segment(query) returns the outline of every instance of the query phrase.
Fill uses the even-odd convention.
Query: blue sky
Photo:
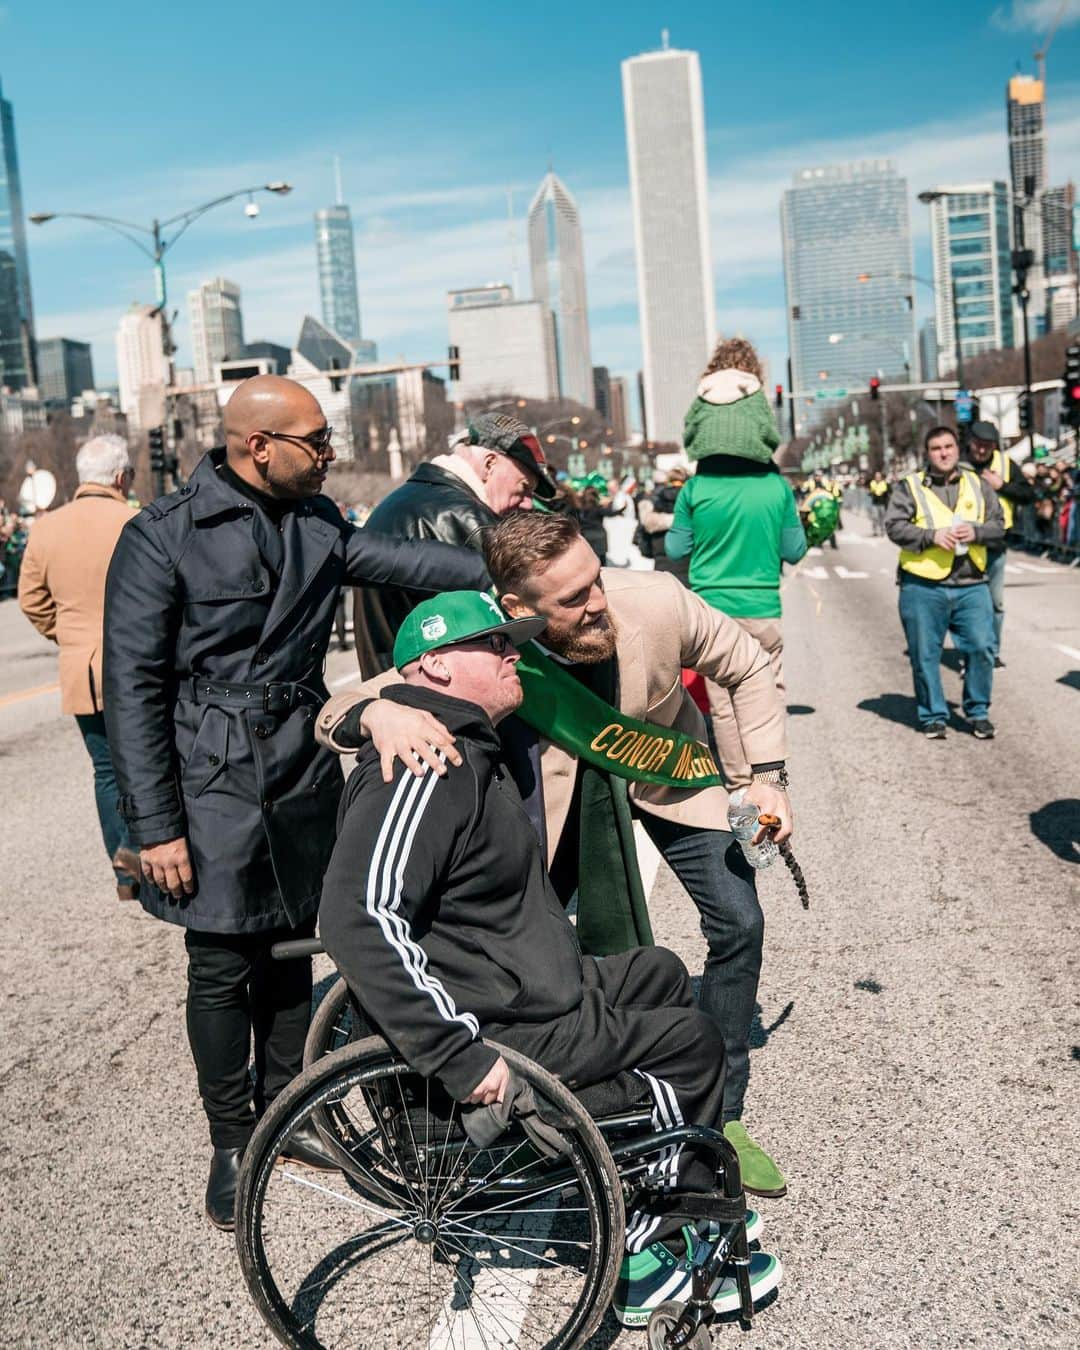
[[[935,182],[1007,175],[1003,84],[1019,63],[1025,71],[1061,0],[952,1],[871,7],[788,1],[750,6],[621,4],[363,3],[305,7],[290,3],[155,5],[124,0],[64,7],[10,0],[0,4],[0,83],[14,105],[26,210],[99,212],[139,220],[168,216],[234,188],[284,177],[297,187],[287,199],[264,197],[257,221],[245,219],[240,203],[206,216],[183,239],[169,259],[170,299],[180,310],[180,362],[188,364],[186,291],[204,278],[222,273],[243,287],[246,336],[292,343],[305,313],[319,313],[311,212],[333,200],[332,155],[338,153],[355,224],[364,329],[387,359],[433,360],[446,350],[445,290],[510,277],[513,253],[505,193],[514,188],[516,252],[523,293],[528,286],[522,214],[550,159],[579,202],[584,224],[594,362],[631,375],[640,361],[619,62],[656,46],[666,25],[673,45],[700,51],[704,77],[717,309],[721,330],[752,336],[778,370],[786,355],[778,211],[781,192],[801,165],[893,156],[914,192]],[[90,339],[101,384],[115,377],[115,325],[130,301],[152,299],[149,268],[130,245],[90,225],[59,221],[31,232],[31,265],[38,335]],[[1048,60],[1051,180],[1080,179],[1080,0],[1070,0]],[[926,209],[912,203],[917,263],[927,268]]]

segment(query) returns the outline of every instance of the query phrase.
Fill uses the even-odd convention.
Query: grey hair
[[[76,457],[76,470],[80,484],[93,483],[112,487],[116,476],[132,467],[127,443],[120,435],[104,434],[89,439],[79,450]]]

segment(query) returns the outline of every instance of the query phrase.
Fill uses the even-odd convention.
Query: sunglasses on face
[[[512,645],[508,637],[502,633],[493,633],[485,635],[481,635],[463,642],[461,646],[479,645],[488,647],[498,656],[504,656],[510,649]]]
[[[296,444],[318,456],[324,455],[330,447],[333,433],[333,429],[329,424],[305,436],[301,436],[267,430],[258,433],[272,439],[281,440]]]

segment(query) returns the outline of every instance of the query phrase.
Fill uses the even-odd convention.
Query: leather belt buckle
[[[295,688],[291,683],[269,683],[264,686],[262,704],[264,712],[270,714],[281,714],[289,712],[294,705]]]

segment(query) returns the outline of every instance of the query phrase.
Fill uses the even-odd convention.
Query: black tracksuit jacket
[[[464,761],[441,778],[429,769],[420,779],[404,768],[390,784],[383,783],[378,753],[366,742],[345,790],[339,815],[337,841],[325,879],[319,915],[322,940],[367,1014],[405,1059],[424,1076],[437,1076],[454,1098],[464,1099],[492,1067],[498,1055],[481,1040],[480,1027],[487,1023],[548,1022],[578,1008],[583,998],[582,959],[576,936],[550,883],[533,826],[523,808],[517,788],[502,763],[499,739],[487,715],[476,705],[411,685],[384,689],[382,697],[433,712],[453,734]]]

